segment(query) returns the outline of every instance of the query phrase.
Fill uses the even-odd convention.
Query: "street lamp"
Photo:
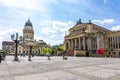
[[[22,36],[19,37],[19,40],[18,38],[18,34],[17,32],[15,37],[14,33],[12,36],[11,34],[11,40],[13,40],[16,45],[15,46],[15,50],[14,61],[18,61],[18,55],[17,51],[18,43],[22,40]]]
[[[32,46],[30,46],[30,52],[28,57],[28,61],[31,61],[31,57],[32,51]]]

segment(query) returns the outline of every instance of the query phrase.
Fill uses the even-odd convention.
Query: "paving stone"
[[[92,71],[88,73],[87,74],[98,77],[99,78],[107,78],[115,76],[116,75],[111,73],[99,71]]]
[[[44,75],[48,77],[49,77],[50,80],[58,80],[56,79],[61,80],[78,80],[76,79],[83,80],[90,80],[85,78],[84,78],[77,75],[74,75],[74,74],[63,71],[53,71],[55,72],[50,72],[42,74]]]
[[[19,76],[15,77],[15,80],[50,80],[48,78],[40,74],[30,74],[32,75]]]
[[[87,73],[93,71],[102,69],[102,68],[94,66],[88,66],[90,67],[85,67],[72,69],[71,70],[82,73]]]
[[[109,69],[103,69],[98,71],[103,72],[115,74],[120,74],[120,71],[119,70]]]
[[[28,61],[28,57],[19,57],[19,61],[13,61],[14,57],[12,56],[7,56],[5,61],[2,61],[1,65],[0,63],[0,80],[120,80],[120,62],[119,58],[104,58],[86,57],[68,57],[68,60],[63,60],[62,57],[51,57],[51,60],[47,60],[47,57],[36,57],[38,56],[32,57],[32,61]]]

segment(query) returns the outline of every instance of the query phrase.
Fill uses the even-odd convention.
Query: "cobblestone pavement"
[[[14,56],[7,56],[5,61],[2,61],[1,65],[0,63],[0,80],[120,80],[120,58],[103,58],[85,57],[68,57],[68,60],[63,60],[62,57],[51,57],[51,60],[47,60],[47,57],[32,57],[32,61],[31,62],[27,61],[27,58],[29,57],[19,57],[19,61],[17,62],[13,61]]]

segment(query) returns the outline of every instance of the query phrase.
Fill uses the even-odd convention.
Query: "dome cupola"
[[[33,27],[31,22],[29,18],[28,20],[25,24],[25,26],[29,26]]]

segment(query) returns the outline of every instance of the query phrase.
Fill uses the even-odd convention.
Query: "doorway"
[[[86,52],[86,57],[89,57],[89,52]]]

